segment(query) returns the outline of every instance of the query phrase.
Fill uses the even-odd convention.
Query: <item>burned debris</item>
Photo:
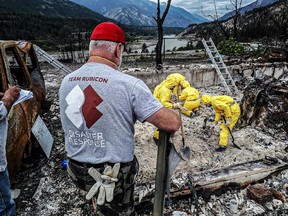
[[[282,137],[283,140],[287,139],[288,135],[288,111],[287,113],[288,105],[288,71],[285,71],[277,80],[275,77],[267,76],[256,77],[253,81],[248,84],[245,89],[243,94],[242,105],[241,127],[246,127],[249,125],[253,125],[254,127],[258,127],[262,129],[266,129],[273,135],[277,133],[277,137]]]
[[[287,61],[288,59],[288,45],[286,45],[282,47],[269,47],[264,50],[263,55],[263,61],[268,62],[274,62]]]
[[[184,125],[189,128],[186,134],[195,138],[188,141],[188,143],[195,143],[190,146],[192,150],[192,158],[190,163],[185,163],[172,178],[171,191],[172,202],[164,211],[166,214],[183,215],[286,215],[288,211],[288,207],[286,203],[287,191],[287,121],[287,71],[285,71],[279,76],[272,77],[264,74],[267,72],[258,68],[256,72],[251,73],[250,77],[242,77],[246,84],[242,89],[244,97],[241,102],[242,114],[240,123],[236,132],[236,139],[243,149],[237,153],[237,150],[232,150],[228,154],[216,156],[209,149],[209,147],[200,147],[199,139],[205,140],[210,147],[209,143],[215,136],[213,132],[207,136],[205,128],[214,131],[207,118],[201,120],[200,116],[194,118],[195,123],[191,127],[184,118]],[[267,188],[269,197],[265,202],[257,203],[256,195],[262,198],[260,194],[248,195],[248,187],[251,192],[255,183],[260,183],[261,186]],[[143,196],[143,191],[147,198],[153,194],[153,185],[151,185],[138,194],[142,200],[139,204],[140,209],[143,209],[143,204],[149,209],[147,202]],[[186,172],[191,163],[194,167],[194,171]],[[231,202],[236,199],[237,206],[236,211]],[[191,188],[191,181],[188,176],[193,176],[193,188]],[[195,191],[198,197],[195,201]],[[213,91],[220,91],[216,87]],[[198,165],[200,172],[196,172]],[[232,166],[227,166],[227,164],[232,164]],[[194,204],[197,200],[198,204]],[[197,154],[203,151],[200,155]]]
[[[213,127],[210,119],[206,120],[206,128],[202,127],[207,116],[209,117],[209,111],[203,112],[191,119],[187,117],[183,118],[185,141],[192,151],[191,161],[180,162],[172,178],[171,189],[171,202],[165,206],[164,214],[171,215],[286,215],[288,208],[286,201],[288,196],[288,182],[287,161],[285,149],[287,145],[287,94],[287,71],[277,79],[270,76],[264,76],[265,72],[261,70],[261,66],[257,65],[258,69],[246,77],[242,77],[243,85],[242,91],[244,96],[241,102],[242,115],[234,133],[236,143],[242,147],[242,151],[230,146],[225,154],[215,154],[213,150],[217,142],[217,135],[219,131]],[[63,142],[63,135],[59,119],[59,105],[57,101],[57,92],[60,79],[58,73],[46,64],[42,63],[41,67],[45,80],[45,86],[41,85],[47,92],[47,98],[53,100],[51,111],[44,114],[44,118],[55,139],[54,149],[49,160],[43,158],[31,165],[33,168],[20,173],[13,182],[13,188],[21,188],[20,196],[16,199],[18,206],[17,213],[22,216],[39,214],[48,215],[91,215],[95,214],[93,207],[85,202],[85,194],[75,188],[72,183],[67,177],[67,173],[61,169],[61,162],[65,157]],[[144,166],[140,170],[136,186],[137,214],[142,215],[151,215],[153,204],[155,172],[156,158],[157,146],[153,143],[152,136],[154,128],[149,123],[142,126],[136,124],[136,153],[139,158],[139,163]],[[218,86],[200,88],[200,93],[219,94],[222,88]],[[256,193],[256,182],[268,191],[264,195]],[[179,135],[172,139],[181,146],[181,136]],[[142,75],[153,69],[146,68]],[[192,70],[193,64],[186,67]],[[256,202],[262,198],[263,202]],[[135,73],[140,73],[138,69]]]
[[[286,179],[281,183],[282,187],[277,183],[277,187],[264,188],[262,184],[253,185],[258,182],[271,181],[271,175],[275,174],[279,176],[279,173],[284,170],[287,174],[288,162],[286,158],[286,162],[276,158],[267,157],[260,160],[251,161],[223,168],[199,172],[200,173],[185,173],[182,176],[182,182],[176,178],[173,179],[172,184],[173,189],[171,191],[170,197],[172,201],[166,203],[167,207],[166,211],[171,213],[176,209],[181,210],[182,214],[187,215],[200,215],[201,211],[205,215],[218,215],[222,213],[225,215],[233,214],[232,209],[229,210],[229,202],[232,200],[232,193],[236,198],[235,205],[243,205],[240,209],[236,208],[233,211],[239,215],[243,215],[248,212],[245,206],[250,200],[254,201],[260,205],[265,205],[275,199],[280,200],[282,204],[286,202],[286,191],[282,189],[284,182],[288,181]],[[144,205],[148,206],[147,202],[152,202],[153,193],[147,193],[146,199],[137,205],[142,206]],[[223,200],[218,203],[217,201],[217,197],[226,195],[230,196],[231,200]],[[190,206],[186,211],[182,203],[189,200],[189,204],[185,204],[186,207],[190,205]],[[243,199],[241,202],[237,197],[240,193]],[[283,208],[288,212],[288,206]],[[212,205],[218,208],[213,210]],[[264,207],[263,212],[268,212]],[[197,205],[201,205],[200,209]]]
[[[1,74],[0,79],[0,92],[3,92],[9,88],[9,86],[18,85],[23,89],[29,90],[33,92],[33,97],[29,101],[25,101],[13,107],[9,114],[8,118],[9,124],[7,140],[7,153],[8,167],[10,176],[14,176],[20,170],[23,160],[31,154],[34,139],[31,133],[31,129],[37,117],[41,112],[41,110],[49,108],[44,106],[46,93],[44,79],[40,69],[37,57],[32,44],[28,42],[14,41],[0,41],[0,70]]]

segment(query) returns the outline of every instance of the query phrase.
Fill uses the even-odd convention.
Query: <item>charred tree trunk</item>
[[[235,14],[233,18],[233,37],[237,42],[238,40],[238,24],[239,18],[241,15],[240,11],[242,4],[242,0],[235,0],[234,2],[231,0],[231,4],[232,4],[234,8]]]
[[[227,10],[232,10],[233,14],[232,18],[233,20],[233,28],[229,27],[229,25],[219,18],[218,13],[216,2],[216,0],[214,0],[214,6],[215,14],[213,15],[208,15],[203,12],[203,7],[201,8],[202,14],[206,17],[211,17],[218,25],[223,33],[223,34],[227,40],[232,36],[236,41],[238,38],[238,25],[239,19],[241,15],[240,11],[242,4],[242,0],[230,0],[231,6],[232,4],[232,9],[228,9],[227,7]]]
[[[238,31],[237,27],[238,17],[239,16],[237,10],[234,18],[233,29],[233,37],[237,42],[238,40]]]
[[[158,41],[156,45],[156,67],[158,70],[162,69],[162,53],[163,37],[163,29],[162,25],[158,25]]]
[[[222,23],[218,20],[216,21],[222,31],[224,35],[227,40],[230,38],[230,34],[229,33],[225,28]]]
[[[156,63],[156,67],[158,70],[162,69],[162,54],[163,36],[163,24],[168,13],[171,3],[172,0],[168,0],[167,3],[166,8],[164,12],[162,17],[161,18],[160,4],[160,0],[158,0],[157,13],[157,18],[154,17],[155,21],[157,22],[158,36],[158,41],[156,45],[156,60],[155,58]]]

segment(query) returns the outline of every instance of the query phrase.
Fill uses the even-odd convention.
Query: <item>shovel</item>
[[[187,147],[185,143],[184,132],[182,120],[182,114],[180,109],[179,112],[181,124],[181,129],[182,143],[182,147],[180,149],[180,154],[184,161],[185,160],[189,160],[191,156],[191,151],[189,147],[188,146]]]
[[[182,144],[183,144],[181,148],[180,149],[180,153],[181,157],[185,160],[189,160],[191,156],[191,151],[189,147],[185,145],[184,132],[182,118],[182,114],[181,109],[185,109],[186,113],[187,111],[187,109],[183,107],[182,106],[180,110],[179,108],[179,113],[181,124],[181,128]],[[179,96],[180,92],[178,92],[177,99],[178,104],[179,102]],[[181,91],[181,85],[178,85],[178,90]]]
[[[173,143],[171,142],[170,141],[171,146],[168,158],[168,162],[167,181],[166,191],[167,195],[169,201],[170,199],[170,181],[174,171],[179,163],[180,161],[184,161],[190,159],[191,153],[190,149],[189,147],[181,148],[179,154],[177,151]]]
[[[185,145],[185,141],[184,137],[182,120],[181,111],[182,110],[179,110],[179,114],[181,119],[181,124],[182,142],[183,144],[178,153],[173,143],[170,140],[170,150],[168,158],[168,163],[167,182],[166,192],[167,194],[168,200],[170,200],[170,181],[173,173],[177,166],[181,160],[189,160],[191,157],[191,151],[189,147]]]
[[[232,132],[230,128],[230,127],[225,126],[227,127],[232,138],[232,142],[233,146],[241,150],[241,147],[240,147],[235,143],[234,136],[233,137]],[[222,116],[225,124],[226,124],[226,120],[224,116]]]

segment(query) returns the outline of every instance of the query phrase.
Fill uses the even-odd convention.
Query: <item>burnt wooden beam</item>
[[[231,188],[237,188],[235,189],[243,188],[251,184],[256,183],[274,174],[282,171],[288,168],[288,163],[284,163],[284,162],[274,158],[267,157],[260,160],[251,161],[240,164],[235,165],[220,169],[216,169],[192,174],[193,178],[194,190],[199,191],[207,191],[211,192],[225,188],[228,186]],[[171,189],[171,198],[176,198],[176,197],[189,195],[192,193],[190,188],[187,186],[176,189]],[[154,194],[149,194],[142,200],[144,201],[151,200]]]

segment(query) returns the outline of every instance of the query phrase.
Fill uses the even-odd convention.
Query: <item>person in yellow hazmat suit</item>
[[[173,80],[177,82],[179,84],[174,88],[173,93],[174,95],[180,98],[176,98],[176,100],[184,101],[183,108],[187,109],[185,110],[181,110],[182,113],[190,117],[195,111],[197,111],[200,105],[199,95],[199,91],[196,89],[191,87],[190,83],[188,82],[184,76],[178,73],[174,73],[167,76],[166,80]]]
[[[190,84],[189,83],[189,87],[184,87],[184,90],[182,91],[180,97],[179,95],[179,100],[184,101],[183,107],[187,109],[187,111],[185,111],[181,110],[182,113],[190,117],[192,117],[196,112],[199,108],[200,106],[199,91],[196,89],[190,86]]]
[[[160,87],[164,86],[167,81],[166,79],[164,80],[154,88],[153,95],[159,102],[160,100],[160,96],[159,91]]]
[[[165,80],[165,82],[163,82],[157,86],[155,88],[153,94],[154,97],[161,102],[164,107],[169,108],[174,108],[172,101],[170,100],[172,95],[172,92],[175,87],[178,84],[172,81],[169,81]]]
[[[230,134],[228,128],[228,126],[232,132],[232,130],[233,126],[234,127],[238,120],[241,112],[239,104],[235,102],[233,98],[225,95],[217,96],[202,95],[201,100],[204,105],[212,105],[215,111],[215,115],[214,122],[216,126],[222,117],[222,122],[220,129],[221,127],[219,143],[219,147],[214,150],[217,151],[225,151],[228,145],[228,138]],[[224,119],[225,118],[226,121],[226,125]],[[222,116],[224,117],[223,119]]]
[[[161,102],[163,106],[167,108],[178,109],[183,109],[182,105],[178,100],[177,89],[175,92],[174,89],[178,86],[181,81],[184,83],[185,77],[180,74],[170,74],[167,78],[158,85],[155,88],[153,92],[153,96],[159,101]],[[157,128],[154,133],[153,137],[156,143],[159,138],[159,131]],[[174,100],[172,99],[173,96],[177,98]]]
[[[188,82],[184,76],[178,73],[174,73],[169,75],[168,75],[166,79],[168,81],[172,81],[177,83],[177,84],[174,89],[173,92],[175,96],[180,95],[181,93],[181,87],[183,88],[190,87],[190,83]]]
[[[177,86],[177,82],[175,80],[171,79],[169,80],[165,80],[161,83],[155,87],[153,94],[153,95],[157,100],[161,102],[163,106],[167,108],[171,108],[176,109],[181,107],[180,103],[173,103],[171,100],[172,93],[174,88]],[[159,138],[159,131],[157,128],[154,132],[153,138],[156,144]]]
[[[180,105],[182,104],[177,103],[179,94],[178,92],[181,88],[181,85],[183,88],[183,85],[187,87],[190,86],[189,82],[186,80],[184,76],[178,73],[174,73],[167,76],[167,78],[154,88],[153,96],[162,103],[164,107],[176,109],[181,108]],[[176,98],[171,98],[174,97]]]

